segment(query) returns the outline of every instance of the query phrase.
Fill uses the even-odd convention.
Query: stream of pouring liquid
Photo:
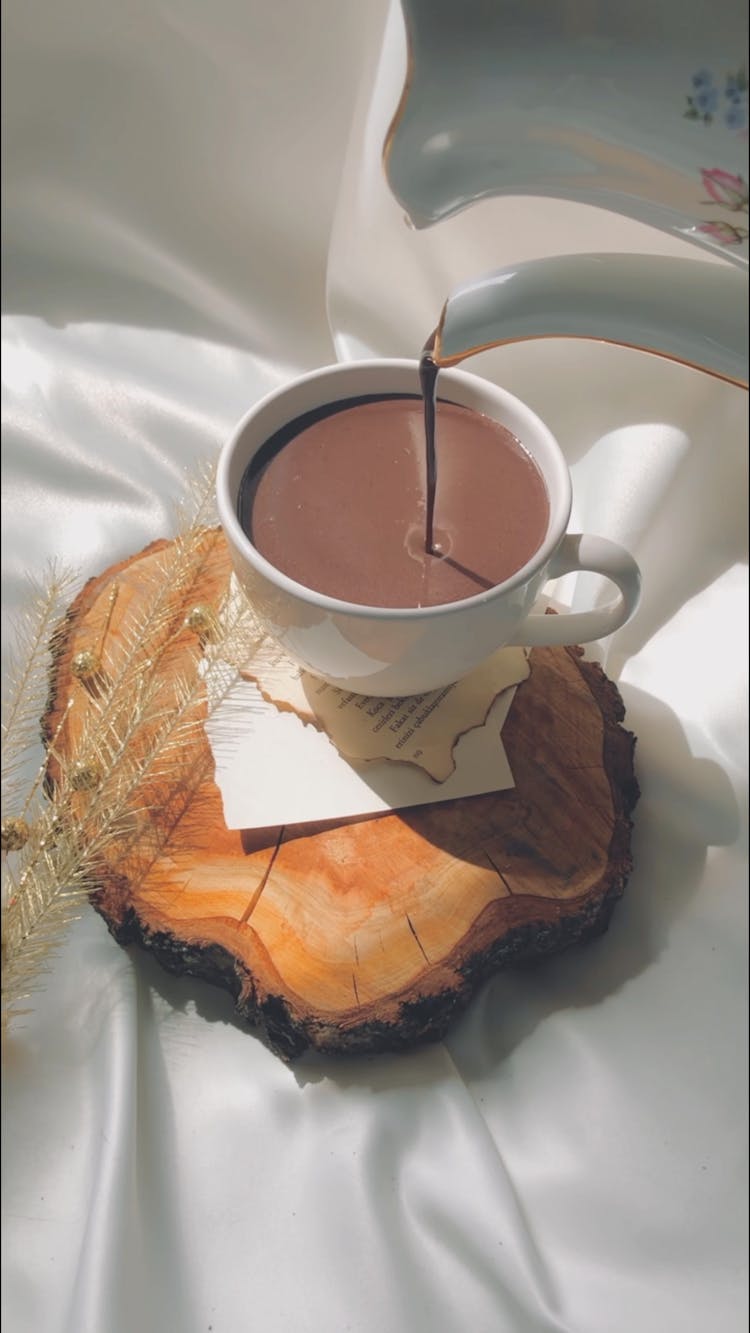
[[[434,547],[434,516],[437,480],[437,465],[435,447],[435,424],[437,389],[437,382],[439,367],[433,358],[434,333],[425,345],[419,363],[419,375],[424,411],[426,465],[425,553],[429,555],[438,556],[442,554],[439,548]]]

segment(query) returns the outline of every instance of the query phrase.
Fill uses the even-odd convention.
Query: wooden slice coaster
[[[328,1052],[389,1051],[439,1037],[482,982],[507,963],[556,952],[604,931],[630,872],[631,813],[639,795],[633,767],[634,737],[620,725],[625,712],[616,686],[576,648],[534,649],[529,678],[519,687],[502,734],[516,789],[331,825],[301,825],[244,833],[226,830],[205,731],[195,724],[183,746],[179,771],[195,780],[176,794],[157,767],[133,794],[132,827],[158,836],[126,836],[104,845],[92,900],[120,944],[139,943],[170,971],[202,978],[230,990],[241,1018],[260,1029],[276,1053],[289,1060],[309,1047]],[[55,663],[45,734],[54,740],[49,760],[49,781],[59,780],[59,760],[74,754],[90,710],[104,704],[71,669],[75,656],[99,640],[106,625],[106,654],[116,654],[153,589],[154,567],[170,546],[162,541],[91,580],[69,610],[64,639]],[[230,578],[229,558],[221,535],[207,534],[205,558],[173,621],[169,644],[155,665],[165,697],[197,672],[196,634],[182,624],[190,605],[214,599]],[[205,715],[205,699],[199,694],[195,721]]]

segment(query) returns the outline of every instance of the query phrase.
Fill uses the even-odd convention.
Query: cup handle
[[[632,556],[621,546],[604,538],[583,534],[569,534],[563,540],[549,566],[548,577],[555,578],[577,571],[593,572],[605,576],[617,586],[620,595],[613,603],[590,611],[565,613],[556,616],[539,613],[530,614],[518,629],[519,637],[513,641],[519,646],[559,646],[590,642],[609,635],[626,623],[636,611],[640,598],[641,579],[639,568]]]

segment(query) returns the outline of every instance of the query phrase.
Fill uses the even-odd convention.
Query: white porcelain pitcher
[[[747,379],[748,152],[747,3],[732,0],[532,0],[401,0],[408,45],[408,76],[383,149],[389,186],[416,227],[428,227],[485,197],[508,194],[568,199],[615,211],[672,233],[729,261],[727,265],[661,257],[592,255],[533,261],[473,280],[447,300],[436,334],[435,353],[440,364],[452,364],[482,347],[529,337],[579,336],[610,340],[658,352],[743,384]]]

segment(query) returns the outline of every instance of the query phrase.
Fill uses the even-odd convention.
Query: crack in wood
[[[352,982],[357,1005],[357,1006],[361,1008],[361,1004],[358,989],[356,977],[353,971],[352,976]]]
[[[510,896],[514,896],[514,892],[505,876],[496,864],[493,859],[485,849],[482,849],[485,856],[490,865],[502,882]]]
[[[405,916],[410,930],[426,962],[429,964],[430,960],[424,948],[408,913],[406,913]]]
[[[286,826],[282,824],[275,845],[260,882],[251,898],[249,903],[238,924],[245,924],[254,910],[267,884],[281,845]]]

